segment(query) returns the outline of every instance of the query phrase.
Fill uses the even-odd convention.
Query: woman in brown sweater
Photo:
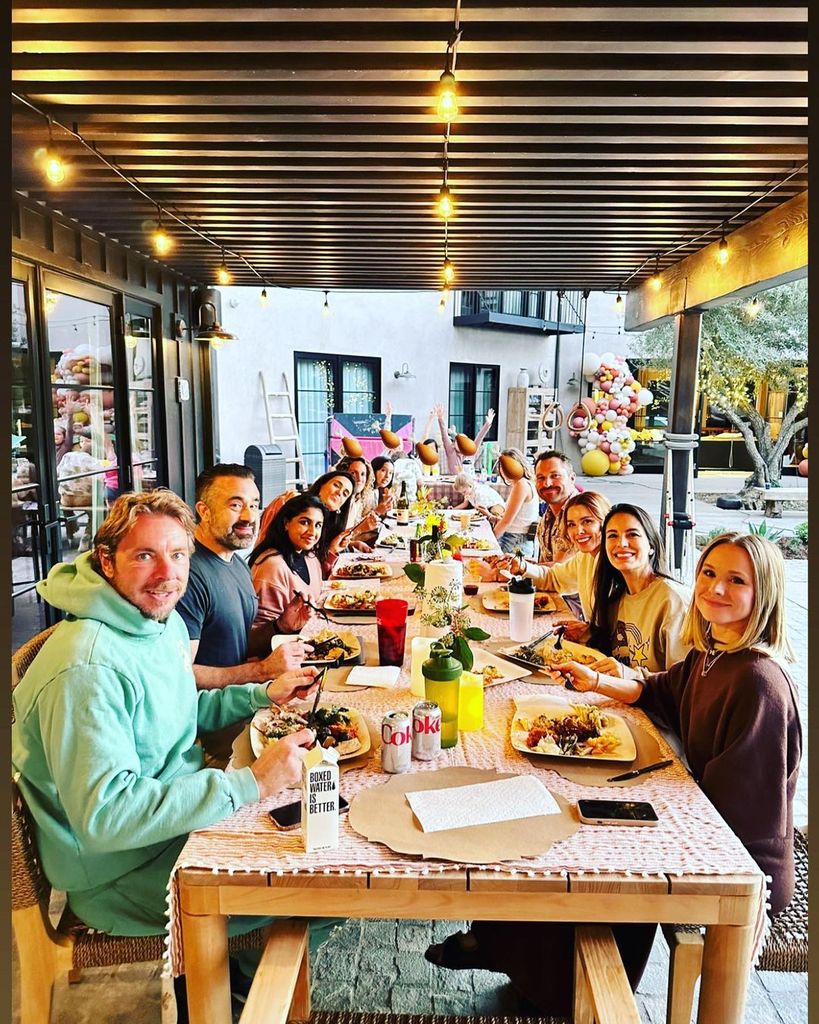
[[[694,598],[683,623],[682,641],[694,647],[682,662],[642,678],[618,678],[572,662],[559,667],[577,691],[591,691],[644,708],[677,733],[694,778],[770,881],[770,913],[783,911],[794,891],[793,804],[802,746],[797,694],[785,664],[794,659],[786,634],[784,619],[784,563],[779,549],[759,535],[728,533],[716,537],[702,552],[695,574]],[[570,1014],[572,925],[543,925],[502,922],[475,922],[470,933],[449,936],[442,944],[428,948],[427,958],[440,966],[489,969],[508,973],[515,986],[543,1012]],[[633,988],[637,986],[651,947],[655,926],[621,926],[613,929]]]

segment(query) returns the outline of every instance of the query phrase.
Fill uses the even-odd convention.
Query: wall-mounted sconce
[[[416,375],[409,370],[408,363],[404,362],[400,370],[394,370],[394,378],[399,379],[414,379]]]

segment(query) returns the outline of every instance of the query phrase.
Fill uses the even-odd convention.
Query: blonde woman
[[[683,661],[639,680],[608,676],[573,661],[559,667],[559,674],[570,679],[576,691],[592,691],[638,706],[658,717],[680,737],[687,763],[698,784],[771,882],[770,908],[773,915],[786,908],[794,889],[793,836],[793,803],[802,745],[797,696],[785,664],[793,659],[784,624],[784,566],[781,552],[764,537],[728,532],[714,539],[704,550],[697,565],[693,600],[683,620],[682,639],[693,647]],[[444,942],[429,947],[425,955],[430,962],[452,969],[488,969],[508,974],[514,986],[544,1014],[571,1015],[573,924],[475,921],[470,932],[450,935]],[[616,925],[613,930],[632,988],[636,988],[650,953],[656,927],[652,925]]]
[[[696,569],[693,600],[682,624],[682,640],[693,647],[684,660],[663,671],[639,679],[617,678],[571,662],[563,669],[577,690],[597,692],[651,712],[680,737],[688,765],[698,783],[771,881],[771,910],[774,914],[788,905],[794,885],[792,806],[802,746],[797,694],[786,665],[795,660],[785,630],[784,562],[780,550],[760,535],[726,533],[714,539],[703,551]]]
[[[565,595],[578,594],[585,622],[575,619],[562,619],[558,624],[567,626],[566,635],[569,639],[583,640],[587,638],[593,608],[594,592],[594,578],[602,541],[602,524],[611,508],[610,502],[600,493],[586,491],[569,498],[564,507],[566,535],[575,549],[565,561],[548,566],[532,561],[524,561],[523,566],[513,560],[510,569],[515,572],[522,571],[533,579],[538,590],[550,591]]]
[[[523,476],[513,480],[505,473],[502,463],[499,463],[498,472],[504,482],[511,487],[503,514],[497,517],[485,510],[502,551],[509,553],[519,551],[524,555],[534,556],[533,540],[529,536],[529,529],[539,516],[539,499],[535,488],[533,471],[525,455],[518,448],[508,448],[501,451],[501,456],[507,456],[519,464],[523,471]]]

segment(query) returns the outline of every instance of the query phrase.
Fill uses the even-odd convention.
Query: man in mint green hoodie
[[[186,587],[194,524],[188,507],[173,493],[163,489],[118,497],[95,537],[94,548],[71,564],[59,563],[37,587],[39,594],[67,615],[39,653],[14,692],[13,767],[34,820],[43,868],[53,886],[66,891],[71,910],[89,926],[116,935],[162,934],[166,925],[166,888],[171,870],[189,832],[223,819],[242,806],[274,794],[300,781],[302,759],[315,734],[305,729],[270,746],[253,765],[234,772],[203,768],[203,752],[195,742],[198,729],[212,730],[250,716],[258,709],[310,693],[316,669],[295,669],[270,682],[197,691],[192,669],[188,632],[175,607]],[[231,921],[233,932],[259,925],[258,918]]]

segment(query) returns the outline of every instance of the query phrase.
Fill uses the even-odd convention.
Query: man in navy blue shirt
[[[191,643],[191,654],[197,686],[202,689],[219,688],[236,683],[263,682],[301,665],[306,649],[300,641],[286,643],[263,659],[248,661],[247,657],[250,628],[256,613],[257,599],[246,562],[237,552],[250,549],[255,541],[259,516],[260,495],[252,473],[247,467],[236,464],[219,464],[199,474],[196,483],[196,511],[198,519],[195,535],[195,551],[191,557],[188,587],[177,607],[187,627]]]

